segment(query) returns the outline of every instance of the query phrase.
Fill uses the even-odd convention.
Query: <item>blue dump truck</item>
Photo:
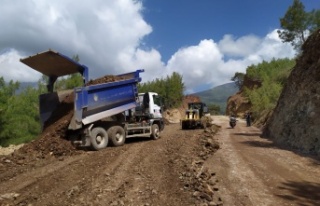
[[[95,150],[99,150],[104,148],[111,144],[114,146],[120,146],[124,144],[126,138],[135,137],[149,137],[155,139],[160,138],[160,133],[164,128],[164,122],[162,116],[162,106],[161,99],[157,93],[152,92],[142,93],[138,93],[137,85],[141,80],[140,73],[145,70],[138,70],[134,72],[114,76],[115,81],[106,82],[95,84],[91,84],[88,78],[89,72],[89,68],[77,62],[66,56],[52,50],[50,50],[19,60],[23,63],[48,77],[48,82],[47,86],[48,92],[39,96],[40,106],[40,119],[43,128],[46,125],[55,111],[59,108],[66,97],[71,97],[73,108],[73,115],[68,124],[67,136],[76,146],[85,147],[91,146]],[[75,88],[70,91],[64,91],[54,92],[54,85],[58,77],[69,75],[76,73],[80,73],[83,79],[83,86]]]

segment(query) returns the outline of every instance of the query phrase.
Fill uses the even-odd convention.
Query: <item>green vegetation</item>
[[[176,72],[172,72],[171,76],[168,76],[164,79],[158,79],[158,78],[152,81],[147,82],[138,84],[138,91],[142,93],[150,91],[158,93],[161,97],[163,97],[166,108],[172,108],[180,106],[183,98],[184,84],[182,80],[182,76]]]
[[[279,37],[281,38],[283,42],[288,42],[292,44],[299,52],[301,46],[306,40],[306,31],[313,33],[315,30],[320,28],[320,10],[313,10],[307,13],[304,6],[300,0],[293,0],[293,3],[288,9],[284,16],[285,17],[280,18],[280,23],[282,30],[278,30]]]
[[[209,113],[212,115],[216,115],[221,113],[221,109],[219,105],[214,104],[210,104],[208,105],[207,105]]]
[[[0,145],[4,146],[8,146],[10,144],[15,144],[24,143],[30,141],[39,134],[40,130],[39,118],[38,111],[38,99],[39,91],[36,89],[30,87],[25,90],[19,94],[14,94],[19,88],[19,83],[11,81],[7,84],[5,83],[3,78],[1,76],[0,81]]]
[[[241,89],[241,88],[243,85],[244,78],[245,74],[240,72],[236,72],[235,74],[231,79],[231,81],[234,81],[236,86],[239,88],[237,89]]]
[[[247,78],[257,81],[261,81],[262,85],[261,87],[250,90],[248,88],[244,88],[245,95],[247,96],[252,104],[252,111],[255,117],[256,117],[263,113],[270,111],[275,107],[283,87],[287,79],[287,78],[295,64],[295,60],[285,59],[279,59],[277,60],[273,60],[269,62],[263,62],[257,65],[252,65],[247,68],[246,73]]]
[[[20,83],[11,81],[7,84],[1,76],[0,78],[0,146],[6,146],[13,144],[27,143],[34,139],[40,134],[41,130],[39,115],[39,95],[47,92],[46,84],[48,80],[47,76],[43,76],[38,82],[38,87],[34,87],[20,88]],[[83,80],[81,74],[73,74],[65,77],[59,78],[55,84],[55,91],[70,89],[83,85]],[[77,55],[72,58],[76,61],[80,60]]]

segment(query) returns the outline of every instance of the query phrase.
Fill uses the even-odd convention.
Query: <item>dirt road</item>
[[[181,131],[179,124],[167,125],[160,139],[156,141],[140,138],[130,140],[122,147],[109,147],[98,152],[90,151],[81,151],[77,153],[65,153],[70,155],[55,156],[48,154],[20,156],[18,155],[0,156],[0,205],[36,206],[53,205],[104,205],[119,206],[124,205],[141,206],[166,205],[170,206],[191,205],[320,205],[320,162],[310,157],[302,156],[288,150],[279,148],[267,140],[259,137],[260,131],[253,127],[245,127],[244,122],[239,122],[235,129],[229,129],[227,117],[213,117],[216,124],[221,125],[220,130],[215,135],[216,127],[212,127],[205,132],[201,129]]]
[[[259,137],[260,131],[254,127],[246,127],[245,122],[241,120],[234,129],[229,128],[227,117],[214,118],[215,122],[223,127],[216,136],[219,141],[221,147],[207,163],[212,165],[220,181],[219,186],[221,195],[223,198],[224,205],[299,205],[310,206],[320,205],[320,161],[314,157],[303,155],[293,151],[283,148],[279,148],[270,141]]]
[[[86,151],[70,156],[51,157],[40,155],[41,158],[21,158],[14,156],[0,156],[0,205],[17,205],[21,206],[50,205],[68,206],[73,205],[110,205],[114,206],[121,205],[130,205],[134,206],[145,205],[199,205],[203,203],[215,205],[221,205],[218,195],[214,194],[216,181],[215,174],[211,174],[203,165],[206,159],[218,149],[218,145],[214,143],[213,137],[214,131],[213,127],[204,134],[203,129],[182,131],[179,124],[167,125],[160,139],[155,141],[143,138],[133,139],[120,147],[109,147],[98,152]]]

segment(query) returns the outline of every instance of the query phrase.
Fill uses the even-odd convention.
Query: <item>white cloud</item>
[[[12,1],[3,1],[0,9],[0,13],[7,18],[0,19],[0,53],[0,75],[7,81],[11,79],[21,81],[37,81],[41,75],[37,72],[19,62],[19,59],[46,50],[50,48],[70,57],[76,54],[80,56],[80,63],[87,65],[90,69],[90,78],[94,78],[109,74],[116,74],[133,71],[137,69],[146,69],[141,75],[144,82],[169,75],[175,71],[182,75],[188,93],[198,90],[204,85],[211,87],[229,82],[235,72],[244,72],[247,66],[274,58],[293,57],[295,52],[289,44],[283,44],[277,35],[276,29],[262,38],[252,35],[244,36],[237,38],[230,34],[226,34],[221,40],[215,40],[209,39],[199,40],[199,44],[181,48],[171,56],[168,62],[162,62],[160,52],[153,48],[143,49],[142,43],[143,38],[152,32],[152,27],[146,23],[141,14],[143,7],[141,1],[125,0],[96,0],[79,2],[71,0],[39,1],[26,0],[16,4]],[[6,20],[10,18],[10,24]]]
[[[237,39],[228,33],[226,36],[225,34],[223,38],[219,43],[219,47],[222,53],[229,56],[234,57],[244,57],[254,52],[257,48],[261,42],[261,40],[257,36],[251,35],[244,36]]]
[[[21,55],[15,50],[10,50],[3,52],[0,56],[0,76],[4,77],[6,81],[12,80],[22,82],[30,82],[37,81],[40,79],[41,75],[40,73],[35,71],[36,70],[29,70],[31,69],[24,65],[23,66],[20,62]]]
[[[292,47],[288,44],[283,44],[277,35],[276,29],[262,38],[250,35],[241,37],[239,39],[235,39],[230,35],[225,35],[219,43],[216,43],[212,40],[203,40],[197,45],[181,49],[174,54],[169,61],[167,67],[168,71],[176,71],[183,75],[184,81],[187,89],[186,92],[189,93],[195,92],[203,84],[209,85],[209,88],[230,82],[231,77],[237,72],[245,72],[248,66],[262,62],[263,60],[267,61],[273,58],[293,58],[295,53]]]
[[[68,56],[79,55],[81,63],[86,64],[90,69],[90,78],[94,78],[109,74],[115,74],[130,71],[137,68],[127,67],[120,67],[124,64],[119,61],[119,56],[128,53],[135,55],[141,39],[152,31],[151,26],[146,23],[141,14],[143,8],[141,2],[129,0],[104,0],[82,1],[80,2],[71,0],[39,1],[26,0],[16,4],[11,1],[2,2],[0,9],[0,13],[7,17],[0,19],[0,25],[2,29],[0,31],[0,50],[11,48],[27,56],[44,51],[50,48]],[[14,71],[25,69],[22,64],[14,64]],[[3,75],[7,81],[14,76]],[[155,54],[150,52],[151,56]],[[144,55],[147,56],[148,52]]]
[[[214,73],[220,73],[219,69],[223,65],[222,54],[219,49],[216,43],[212,40],[203,40],[196,46],[192,46],[181,49],[174,54],[168,62],[166,69],[170,71],[175,71],[183,75],[184,82],[187,89],[187,92],[193,88],[200,86],[202,84],[211,84],[214,77],[215,79]]]

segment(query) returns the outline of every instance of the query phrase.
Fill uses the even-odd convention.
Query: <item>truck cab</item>
[[[139,93],[140,111],[145,114],[149,115],[153,118],[162,118],[162,112],[163,108],[162,104],[162,99],[157,93],[153,92],[148,92],[146,93]]]

